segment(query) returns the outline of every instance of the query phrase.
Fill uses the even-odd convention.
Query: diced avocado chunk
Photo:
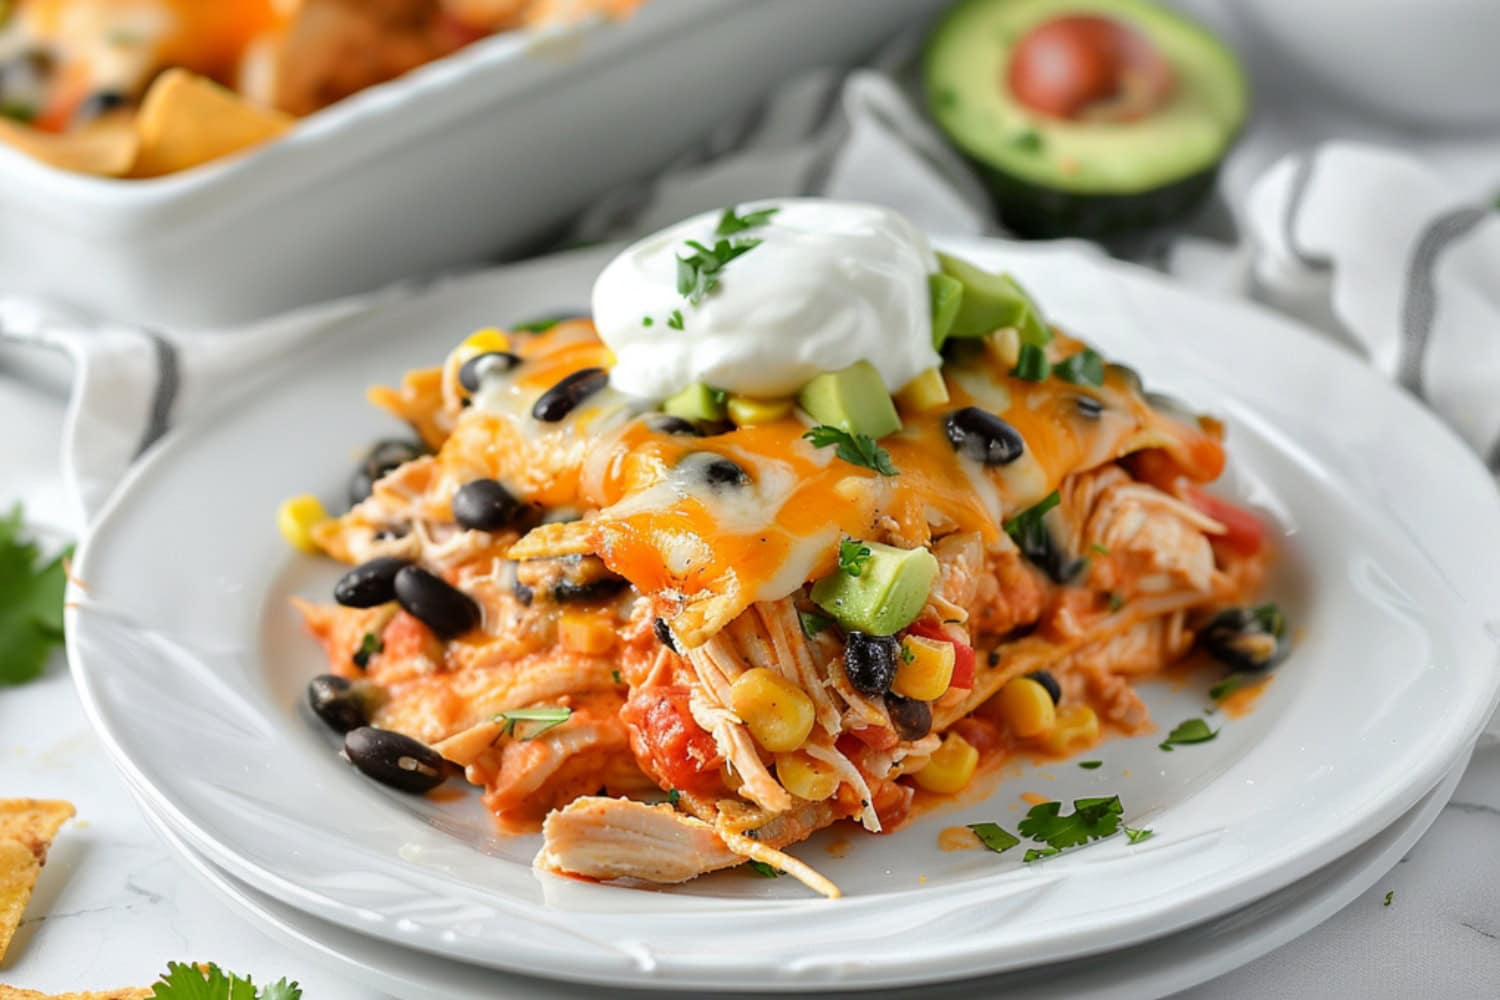
[[[931,314],[932,342],[935,349],[940,349],[950,334],[954,321],[958,314],[963,293],[963,284],[948,274],[936,273],[928,275]]]
[[[845,628],[874,635],[891,635],[913,622],[926,603],[939,569],[937,559],[925,548],[905,550],[874,542],[862,542],[871,551],[856,577],[843,570],[816,582],[811,591],[812,600]]]
[[[726,417],[726,394],[721,390],[714,389],[702,383],[695,382],[665,400],[662,405],[663,412],[688,420],[701,421],[720,421]]]
[[[901,429],[902,424],[895,407],[879,373],[869,362],[862,361],[840,371],[818,375],[804,386],[798,396],[799,405],[819,423],[839,428],[848,433],[861,433],[877,439]]]
[[[965,261],[943,254],[937,254],[943,273],[957,280],[964,287],[957,312],[947,335],[954,338],[983,337],[1001,328],[1016,327],[1022,342],[1043,348],[1051,339],[1051,331],[1035,304],[1021,286],[1008,275],[988,273]]]

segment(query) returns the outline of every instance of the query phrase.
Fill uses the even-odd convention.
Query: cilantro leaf
[[[695,306],[701,304],[702,300],[718,286],[720,273],[729,262],[761,244],[759,239],[745,239],[734,241],[720,239],[711,247],[694,240],[687,241],[687,247],[695,252],[685,257],[677,256],[677,291]]]
[[[66,580],[64,561],[71,552],[71,547],[44,564],[40,562],[41,552],[36,543],[24,537],[21,508],[17,504],[8,515],[0,516],[0,685],[24,683],[40,675],[52,650],[63,638],[63,609]]]
[[[523,741],[532,739],[565,722],[571,717],[572,709],[565,707],[538,707],[502,711],[493,716],[493,721],[502,723],[501,733]],[[518,735],[517,728],[522,722],[529,725],[524,735]]]
[[[375,633],[367,632],[362,637],[360,645],[351,658],[353,663],[362,670],[366,669],[372,656],[382,652],[384,648],[383,639]]]
[[[1384,895],[1383,906],[1388,907],[1392,904],[1395,895],[1394,890],[1390,890]]]
[[[827,425],[817,425],[802,435],[818,449],[836,444],[836,453],[839,458],[853,465],[871,469],[884,476],[897,476],[899,472],[892,463],[888,452],[867,435],[860,433],[851,434],[839,428]]]
[[[728,236],[768,223],[772,217],[780,211],[779,206],[753,211],[741,216],[737,214],[733,206],[724,209],[715,231],[717,235]]]
[[[681,795],[680,789],[673,788],[668,791],[666,800],[670,805],[675,805],[680,801]]]
[[[1207,742],[1216,738],[1219,731],[1211,729],[1205,719],[1193,718],[1184,721],[1174,728],[1159,746],[1162,750],[1170,752],[1174,745],[1186,745]]]
[[[813,637],[833,624],[832,619],[818,613],[803,611],[799,611],[798,614],[803,634],[809,638]]]
[[[257,991],[251,977],[227,973],[211,962],[203,967],[187,963],[169,962],[167,969],[152,986],[151,1000],[301,1000],[302,991],[299,985],[284,978]]]
[[[511,326],[511,332],[541,333],[564,321],[576,317],[566,314],[560,314],[517,323]]]
[[[1061,853],[1060,849],[1052,847],[1034,848],[1028,849],[1023,857],[1023,863],[1030,863],[1048,857],[1056,855]]]
[[[781,873],[778,869],[764,862],[756,860],[747,861],[747,866],[751,871],[760,876],[766,878],[777,878]]]
[[[1154,831],[1148,828],[1132,828],[1125,826],[1123,828],[1129,843],[1133,845],[1141,843],[1149,839],[1154,836]]]
[[[872,557],[872,550],[857,539],[843,539],[840,544],[838,558],[839,567],[841,571],[852,577],[859,577]]]
[[[1053,371],[1056,376],[1064,381],[1074,384],[1096,386],[1102,386],[1104,379],[1104,367],[1102,358],[1092,349],[1086,349],[1068,357],[1054,366]]]
[[[993,822],[969,823],[967,828],[974,833],[986,849],[996,853],[1002,853],[1020,844],[1020,839]]]
[[[1040,382],[1046,379],[1051,371],[1051,367],[1042,348],[1031,343],[1024,343],[1020,346],[1017,362],[1009,374],[1014,377],[1033,382]]]
[[[1004,522],[1004,529],[1024,552],[1029,548],[1039,550],[1049,543],[1043,521],[1044,515],[1060,503],[1060,492],[1056,490],[1034,505],[1021,511]]]
[[[1018,825],[1019,833],[1045,845],[1052,850],[1037,856],[1047,856],[1112,835],[1119,830],[1123,808],[1118,796],[1075,799],[1073,813],[1066,816],[1061,814],[1062,803],[1056,801],[1041,803],[1033,807]],[[1031,857],[1032,852],[1028,851],[1027,860],[1036,860]]]
[[[666,325],[670,328],[680,331],[684,329],[684,319],[680,309],[674,309],[666,321]]]
[[[1086,760],[1078,763],[1078,765],[1081,769],[1090,770],[1095,770],[1102,766],[1103,761],[1095,760]]]
[[[1238,691],[1257,682],[1260,678],[1255,675],[1246,673],[1233,673],[1209,689],[1209,696],[1216,702],[1222,701]]]

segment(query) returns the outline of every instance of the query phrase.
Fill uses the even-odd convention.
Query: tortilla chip
[[[154,177],[184,170],[278,137],[290,128],[296,119],[281,112],[260,107],[208,79],[175,67],[158,76],[145,95],[137,119],[140,147],[131,177]]]
[[[136,160],[139,143],[132,112],[122,111],[104,116],[93,122],[65,133],[44,132],[0,116],[0,142],[43,162],[61,169],[100,176],[121,177],[129,173]]]
[[[71,804],[63,801],[27,799],[0,800],[0,960],[5,955],[47,856],[48,849],[58,830],[76,812]]]
[[[63,994],[46,994],[39,991],[10,987],[0,984],[0,1000],[149,1000],[153,995],[153,989],[148,987],[130,987],[111,990],[91,992],[71,992]]]

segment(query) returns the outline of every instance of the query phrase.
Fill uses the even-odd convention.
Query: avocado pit
[[[1061,15],[1042,22],[1026,33],[1015,47],[1002,83],[1020,104],[1038,114],[1058,119],[1126,122],[1142,118],[1164,105],[1171,95],[1176,80],[1171,65],[1149,39],[1120,20],[1096,15]]]

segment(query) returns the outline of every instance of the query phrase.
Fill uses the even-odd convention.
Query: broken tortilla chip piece
[[[212,81],[181,69],[170,69],[158,76],[145,95],[135,121],[140,145],[132,176],[141,178],[158,176],[184,170],[275,138],[289,129],[295,121],[290,115],[256,105]]]
[[[148,1000],[153,994],[153,989],[146,987],[129,987],[112,990],[83,992],[72,992],[61,994],[47,994],[39,991],[10,987],[0,984],[0,1000]]]
[[[0,801],[0,959],[5,955],[47,856],[48,850],[58,830],[76,812],[69,802],[55,800],[13,799]],[[6,1000],[6,995],[0,992],[0,1000]]]
[[[65,170],[107,177],[121,177],[129,173],[135,163],[139,142],[132,113],[127,110],[107,115],[89,124],[66,133],[53,133],[37,130],[0,116],[0,142],[47,164]]]

